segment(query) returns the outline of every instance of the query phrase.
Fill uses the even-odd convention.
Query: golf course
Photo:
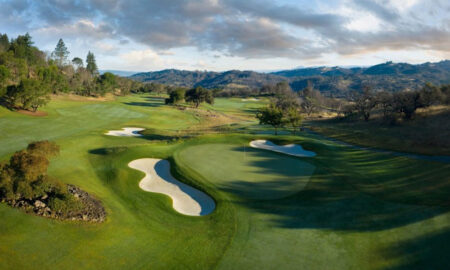
[[[255,116],[256,110],[268,105],[269,99],[215,98],[214,104],[202,104],[198,107],[165,105],[164,98],[154,93],[144,93],[101,99],[73,98],[69,95],[54,96],[46,106],[39,109],[43,115],[28,115],[0,107],[0,161],[5,161],[32,142],[44,140],[55,142],[60,148],[60,154],[51,160],[47,175],[81,188],[102,202],[107,214],[105,222],[90,222],[53,219],[27,213],[4,203],[0,203],[0,269],[296,269],[448,269],[450,262],[450,164],[444,160],[431,160],[354,147],[306,130],[294,133],[287,131],[275,135],[271,126],[260,125]]]

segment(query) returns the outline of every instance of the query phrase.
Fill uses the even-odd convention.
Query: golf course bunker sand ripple
[[[312,157],[316,156],[316,153],[309,151],[303,149],[302,146],[296,144],[292,144],[281,146],[275,144],[270,141],[264,140],[255,140],[251,142],[250,141],[250,146],[254,148],[263,149],[281,153],[294,156],[301,157]]]
[[[135,160],[128,164],[129,167],[143,172],[147,175],[139,182],[139,187],[145,191],[165,194],[171,198],[173,202],[173,208],[178,212],[185,215],[194,216],[201,216],[209,214],[215,209],[215,202],[211,197],[204,193],[175,179],[170,172],[170,163],[166,160],[150,158],[145,158],[141,159]]]
[[[144,128],[130,127],[126,127],[121,130],[114,130],[108,131],[105,135],[113,136],[126,137],[137,137],[144,136],[138,133],[138,132],[144,130]]]

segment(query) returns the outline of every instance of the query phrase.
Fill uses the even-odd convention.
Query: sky
[[[54,50],[59,38],[63,39],[70,52],[69,58],[78,57],[85,59],[89,50],[95,54],[99,68],[130,71],[152,71],[171,68],[190,70],[206,70],[221,71],[235,69],[264,71],[313,66],[368,66],[388,61],[413,63],[436,62],[450,58],[450,1],[446,0],[268,0],[141,0],[41,0],[37,1],[17,0],[0,0],[0,32],[12,37],[29,32],[36,46],[49,53]]]

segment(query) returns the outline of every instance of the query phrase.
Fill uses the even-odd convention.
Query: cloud
[[[73,23],[49,25],[48,26],[36,29],[35,32],[41,35],[54,36],[63,37],[84,38],[82,39],[89,38],[99,40],[109,38],[113,38],[115,35],[115,30],[111,27],[105,23],[95,24],[94,22],[87,19],[81,19]]]
[[[9,1],[1,0],[0,22],[5,25],[21,25],[25,28],[34,29],[41,35],[89,39],[101,49],[111,52],[115,52],[115,46],[130,46],[135,43],[146,46],[150,51],[134,51],[132,57],[138,55],[155,62],[157,58],[172,49],[187,47],[209,52],[213,55],[236,56],[246,59],[280,58],[310,59],[333,53],[344,55],[357,54],[387,49],[396,50],[423,49],[447,54],[450,50],[449,42],[450,32],[450,2],[443,0],[340,0],[331,4],[327,1],[315,1],[319,4],[302,5],[293,0],[290,5],[267,0],[200,0],[196,1],[176,0],[165,1],[149,0],[80,0],[76,1],[60,0],[24,1]]]
[[[381,3],[371,0],[354,0],[354,2],[353,3],[359,7],[364,9],[370,12],[378,17],[383,20],[389,22],[394,22],[398,20],[399,18],[399,14],[391,7],[386,4],[389,4],[385,1]]]

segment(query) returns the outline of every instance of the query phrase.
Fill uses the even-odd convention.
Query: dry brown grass
[[[83,96],[72,94],[66,94],[60,93],[62,94],[52,94],[51,97],[52,100],[74,101],[96,101],[94,102],[110,101],[115,100],[115,96],[111,93],[104,94],[106,95],[102,97],[91,97]]]
[[[314,120],[310,122],[312,130],[334,138],[354,144],[359,145],[404,152],[418,153],[429,155],[450,155],[450,106],[436,106],[419,110],[413,120],[406,121],[402,121],[394,125],[385,123],[380,117],[376,117],[368,122],[362,121],[351,121],[331,119]]]

